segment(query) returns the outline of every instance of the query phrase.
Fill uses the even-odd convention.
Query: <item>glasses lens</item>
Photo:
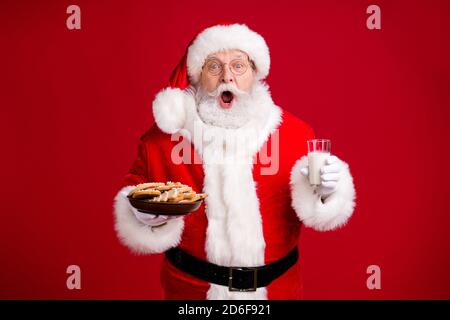
[[[206,65],[207,71],[212,75],[218,75],[222,70],[222,65],[220,62],[213,60],[211,60],[206,63]]]
[[[243,60],[233,60],[230,64],[232,72],[235,74],[240,75],[246,72],[248,67],[248,63],[247,63]]]

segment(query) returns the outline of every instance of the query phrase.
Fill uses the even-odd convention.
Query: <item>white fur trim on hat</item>
[[[169,220],[164,226],[153,228],[140,222],[132,212],[132,208],[127,198],[127,194],[132,190],[133,186],[128,186],[119,191],[115,199],[114,209],[115,217],[115,228],[121,242],[135,252],[141,254],[160,253],[165,251],[172,247],[175,247],[179,244],[184,227],[184,220],[180,218]]]
[[[178,132],[184,125],[186,118],[186,103],[195,103],[194,97],[190,95],[178,88],[167,88],[162,90],[157,94],[153,103],[153,113],[155,121],[160,130],[168,134],[172,134]]]
[[[244,24],[233,24],[231,25],[218,25],[206,29],[200,33],[188,49],[187,64],[188,74],[192,83],[198,83],[203,65],[208,55],[222,50],[233,49],[238,49],[243,51],[248,54],[251,60],[255,63],[257,70],[256,78],[259,80],[263,79],[268,75],[270,67],[270,55],[268,46],[262,36],[251,30]]]
[[[352,177],[347,163],[343,162],[343,171],[340,179],[338,183],[338,189],[326,198],[323,204],[318,195],[314,193],[313,187],[309,183],[308,178],[301,174],[300,169],[306,167],[308,163],[308,156],[303,156],[294,166],[291,172],[291,183],[292,205],[300,219],[305,225],[319,231],[326,231],[335,229],[345,224],[352,214],[355,206],[355,197],[356,195]]]

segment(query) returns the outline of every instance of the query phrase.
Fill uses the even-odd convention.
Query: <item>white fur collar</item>
[[[230,129],[215,127],[203,122],[198,114],[194,98],[178,89],[171,89],[175,99],[162,105],[163,101],[168,99],[166,90],[157,98],[158,102],[154,106],[155,117],[157,124],[161,130],[167,133],[179,132],[182,136],[190,141],[201,158],[204,172],[203,191],[210,195],[205,199],[208,222],[205,247],[208,260],[219,265],[230,266],[259,266],[264,264],[265,247],[259,203],[255,182],[253,178],[253,159],[264,143],[278,127],[281,121],[281,109],[273,103],[267,85],[258,82],[255,92],[255,104],[259,111],[257,117],[253,118],[245,125],[237,129]],[[267,298],[266,288],[260,288],[254,293],[229,292],[227,287],[211,285],[208,294],[208,299],[263,299]]]

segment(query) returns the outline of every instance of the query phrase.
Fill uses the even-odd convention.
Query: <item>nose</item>
[[[225,64],[224,69],[222,76],[221,82],[225,83],[229,83],[234,81],[234,77],[227,64],[226,66]]]

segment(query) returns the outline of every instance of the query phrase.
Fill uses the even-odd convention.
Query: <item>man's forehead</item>
[[[219,58],[225,55],[231,55],[232,58],[241,58],[248,57],[248,56],[244,51],[236,49],[233,49],[229,50],[219,51],[211,54],[206,58]]]

